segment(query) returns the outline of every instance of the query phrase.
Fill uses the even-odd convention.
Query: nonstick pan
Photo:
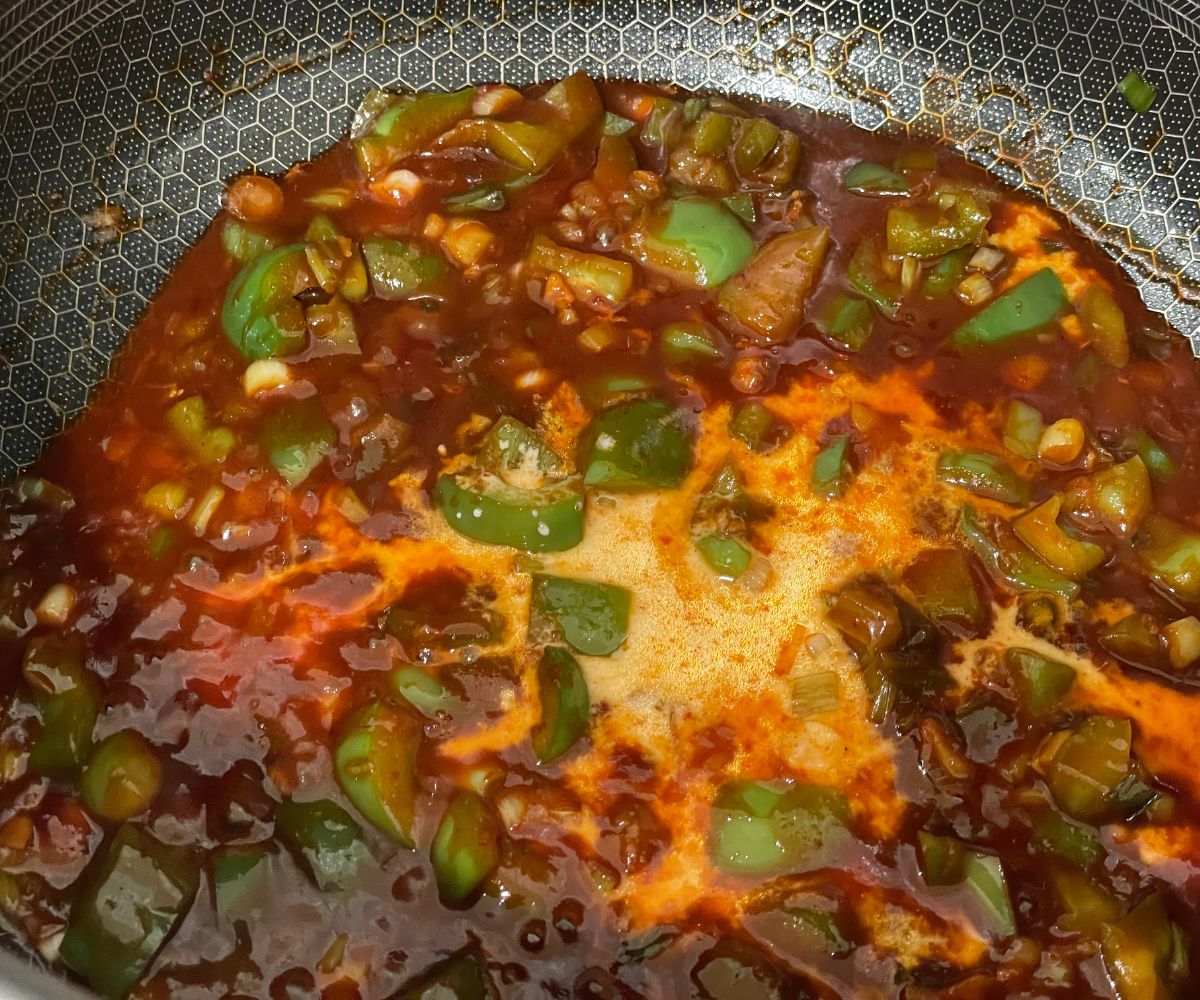
[[[370,87],[445,88],[495,80],[521,85],[584,70],[594,75],[650,80],[817,109],[871,129],[898,129],[951,143],[1007,181],[1033,190],[1099,239],[1135,280],[1149,306],[1200,344],[1200,7],[1192,0],[1069,0],[1028,4],[1010,0],[777,0],[589,0],[585,2],[445,0],[10,0],[0,14],[0,483],[34,460],[44,443],[79,412],[164,276],[215,215],[225,181],[251,168],[270,173],[317,154],[347,130],[355,103]],[[21,957],[0,952],[0,996],[81,995]],[[1136,114],[1119,92],[1119,80],[1136,68],[1158,91],[1151,111]]]

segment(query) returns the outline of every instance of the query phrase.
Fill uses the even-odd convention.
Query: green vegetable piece
[[[499,1000],[500,994],[490,978],[484,961],[472,951],[463,951],[435,964],[405,986],[396,994],[397,1000],[480,1000]]]
[[[1055,891],[1064,910],[1055,925],[1056,929],[1085,934],[1090,938],[1099,938],[1101,924],[1114,922],[1121,914],[1122,906],[1116,898],[1100,886],[1094,877],[1071,865],[1055,865],[1051,873]]]
[[[239,914],[251,908],[270,894],[271,852],[262,845],[222,847],[213,855],[212,873],[217,911],[222,920],[229,922]]]
[[[370,133],[353,141],[354,149],[362,169],[370,179],[375,179],[406,157],[422,151],[469,112],[475,93],[474,87],[451,93],[430,93],[403,96],[376,118]]]
[[[276,810],[275,827],[277,836],[301,858],[318,888],[327,892],[349,888],[367,854],[361,840],[362,829],[344,809],[331,800],[320,799],[303,802],[287,798]]]
[[[793,873],[816,870],[831,863],[849,834],[850,809],[845,796],[837,790],[818,785],[785,781],[735,781],[724,786],[713,803],[709,847],[715,864],[723,870],[737,874],[763,874],[787,870]]]
[[[123,730],[104,740],[93,752],[79,782],[81,797],[90,810],[105,819],[122,822],[142,813],[150,806],[161,788],[162,765],[156,752],[141,734],[131,730]]]
[[[1115,818],[1125,818],[1113,800],[1113,794],[1130,773],[1132,730],[1129,720],[1096,715],[1088,717],[1072,729],[1046,766],[1044,777],[1056,804],[1068,816],[1086,822],[1102,822]]]
[[[426,252],[415,245],[383,237],[369,237],[362,242],[362,251],[373,292],[376,298],[389,301],[400,300],[411,297],[441,276],[447,267],[442,259]]]
[[[1079,593],[1079,585],[1051,569],[1030,552],[1013,536],[1009,527],[992,520],[981,519],[970,505],[964,505],[960,519],[960,528],[968,544],[994,579],[1019,591],[1041,591],[1056,594],[1066,600],[1073,600]]]
[[[234,260],[242,264],[247,264],[277,246],[277,239],[237,219],[229,218],[222,224],[221,237],[222,245],[226,253]]]
[[[1018,400],[1010,402],[1003,434],[1004,445],[1012,452],[1022,458],[1031,460],[1037,458],[1037,446],[1043,430],[1043,416],[1036,408]]]
[[[586,680],[577,661],[565,648],[548,646],[543,652],[537,672],[541,716],[531,735],[533,747],[539,763],[545,765],[551,763],[564,755],[586,734],[590,719],[590,700]]]
[[[938,481],[959,486],[977,495],[1011,504],[1023,504],[1028,502],[1029,495],[1028,484],[1021,478],[1007,461],[998,456],[983,451],[959,451],[951,450],[942,453],[938,460],[936,473]]]
[[[726,114],[710,111],[705,111],[699,115],[691,132],[691,149],[697,154],[703,156],[724,156],[733,138],[734,119]]]
[[[990,210],[966,190],[948,190],[935,193],[930,201],[919,204],[898,204],[889,209],[887,219],[887,249],[889,254],[896,257],[908,256],[924,259],[940,257],[976,241],[985,230],[990,218]]]
[[[926,883],[931,886],[945,886],[958,884],[963,880],[967,851],[962,842],[954,838],[935,835],[921,830],[918,834],[922,875]]]
[[[412,666],[403,666],[392,671],[390,678],[394,690],[410,704],[425,716],[435,717],[450,699],[450,695],[440,680],[418,667]]]
[[[1098,864],[1104,858],[1104,850],[1094,829],[1071,821],[1055,810],[1047,806],[1035,815],[1031,830],[1031,844],[1039,851],[1056,855],[1077,865],[1081,868],[1088,869]]]
[[[586,485],[616,491],[640,491],[680,487],[691,466],[692,456],[691,436],[684,426],[681,413],[667,403],[656,400],[635,400],[609,409],[594,419],[581,437],[579,455]]]
[[[705,560],[722,580],[735,580],[742,576],[749,567],[753,556],[752,550],[740,539],[710,534],[697,539],[695,544]]]
[[[500,822],[493,809],[475,791],[459,790],[450,801],[436,833],[431,850],[431,859],[441,900],[448,904],[460,904],[470,897],[499,864],[502,830]]]
[[[1043,268],[1003,293],[957,329],[952,337],[953,347],[960,349],[971,349],[1003,342],[1015,337],[1035,331],[1049,324],[1067,307],[1069,302],[1065,288],[1055,272],[1048,268]]]
[[[1123,96],[1132,109],[1138,113],[1147,113],[1157,98],[1157,91],[1155,87],[1148,83],[1137,70],[1132,70],[1119,82],[1119,88]]]
[[[1168,666],[1159,624],[1151,615],[1134,612],[1112,624],[1099,633],[1098,641],[1105,650],[1121,660],[1135,665],[1162,670]]]
[[[1176,464],[1170,456],[1154,438],[1143,430],[1137,430],[1134,435],[1134,445],[1138,455],[1152,476],[1160,480],[1169,480],[1174,476],[1177,470]]]
[[[504,189],[497,184],[485,184],[470,189],[460,194],[444,198],[443,203],[451,214],[468,214],[472,212],[495,212],[506,208],[507,201]]]
[[[623,117],[612,112],[606,112],[602,128],[604,135],[623,135],[633,129],[637,125],[634,121]]]
[[[422,738],[422,727],[419,721],[407,712],[382,702],[370,702],[351,713],[340,728],[340,735],[334,751],[334,761],[339,784],[357,810],[373,825],[405,847],[414,847],[413,828],[415,811],[417,760]]]
[[[1169,920],[1162,894],[1155,891],[1119,920],[1101,927],[1101,955],[1118,1000],[1159,1000],[1180,995],[1179,990],[1188,977],[1188,942],[1180,929]]]
[[[987,627],[988,613],[971,573],[966,557],[959,549],[931,549],[919,554],[905,570],[902,576],[903,583],[912,593],[919,608],[937,624],[951,626],[977,635]]]
[[[837,672],[830,670],[801,675],[792,681],[790,707],[792,715],[798,718],[803,718],[835,710],[841,704],[841,688]]]
[[[973,248],[968,247],[953,252],[945,256],[930,268],[926,274],[922,288],[925,297],[937,300],[949,298],[965,274],[968,262],[973,254]]]
[[[882,267],[883,256],[879,240],[869,236],[859,244],[852,255],[848,267],[848,275],[851,285],[877,307],[883,315],[893,319],[899,314],[901,301],[901,288],[898,280],[886,274]]]
[[[694,362],[715,361],[720,362],[725,360],[725,355],[715,330],[706,324],[697,322],[676,322],[664,327],[660,336],[660,348],[664,357],[671,362],[683,364]]]
[[[757,220],[757,214],[753,197],[749,192],[741,192],[722,199],[722,203],[745,223],[752,226]]]
[[[222,311],[222,327],[227,337],[246,359],[253,360],[294,354],[301,350],[306,342],[307,328],[302,307],[293,296],[309,281],[304,244],[294,244],[267,251],[243,267],[228,288]]]
[[[818,325],[827,340],[837,347],[853,352],[859,352],[865,347],[873,332],[874,320],[870,305],[866,300],[848,296],[838,296],[829,305]]]
[[[843,185],[846,190],[865,195],[890,196],[908,195],[910,188],[909,181],[905,176],[879,164],[867,161],[861,161],[849,169],[843,177]]]
[[[41,636],[30,640],[23,662],[23,675],[33,688],[41,719],[41,729],[30,749],[29,766],[35,773],[58,778],[71,777],[82,767],[92,750],[92,735],[101,704],[101,695],[97,682],[83,665],[76,651],[55,636]]]
[[[1022,705],[1034,716],[1043,717],[1055,711],[1075,681],[1075,670],[1070,665],[1046,658],[1030,650],[1016,648],[1008,650],[1005,656],[1006,663],[1013,676]]]
[[[561,551],[573,548],[583,537],[584,509],[583,483],[577,475],[536,489],[521,489],[510,485],[494,474],[478,470],[466,470],[455,474],[443,474],[438,480],[434,497],[436,505],[449,526],[461,534],[484,543],[504,545],[531,553]]]
[[[510,416],[503,416],[491,427],[481,443],[477,458],[483,468],[498,475],[512,486],[540,486],[545,477],[556,477],[564,474],[567,468],[560,456],[546,446],[538,434],[519,420]]]
[[[621,587],[592,581],[533,574],[529,632],[534,641],[549,642],[565,640],[572,648],[586,655],[605,656],[617,650],[627,638],[632,593]]]
[[[1149,575],[1160,584],[1188,602],[1200,601],[1200,532],[1193,531],[1180,524],[1155,512],[1145,518],[1139,536],[1140,546],[1136,551],[1139,560]]]
[[[615,373],[595,377],[584,381],[581,386],[580,393],[585,403],[594,410],[606,410],[618,404],[651,395],[658,387],[654,379],[648,376],[634,373]]]
[[[195,457],[208,464],[215,464],[224,460],[236,444],[236,435],[227,427],[210,427],[206,403],[201,396],[192,396],[178,401],[166,413],[167,424],[175,434],[189,449]]]
[[[667,201],[652,213],[649,224],[643,229],[638,254],[645,265],[665,272],[694,287],[709,288],[723,283],[742,268],[754,253],[754,242],[738,218],[719,202],[697,195]]]
[[[609,306],[616,306],[623,302],[632,291],[635,274],[633,266],[627,261],[565,247],[539,235],[533,238],[526,259],[531,266],[558,273],[566,281],[572,292],[586,302],[600,301]]]
[[[259,438],[260,446],[280,476],[293,488],[306,480],[331,450],[336,440],[336,432],[325,413],[324,409],[315,397],[300,401],[290,401],[270,415],[265,422]]]
[[[772,153],[779,142],[780,136],[780,129],[769,121],[760,118],[744,119],[741,130],[733,151],[733,162],[740,176],[745,177],[752,177],[754,173]]]
[[[672,146],[682,126],[683,109],[681,104],[664,97],[655,99],[650,113],[644,121],[639,134],[642,142],[646,145],[663,149]]]
[[[964,861],[964,884],[971,889],[981,905],[988,920],[990,932],[1001,937],[1007,937],[1016,933],[1015,919],[1001,861],[998,857],[969,850]]]
[[[814,493],[827,499],[842,495],[848,487],[853,471],[850,464],[850,438],[846,435],[838,435],[820,450],[814,460],[810,475],[810,485]]]
[[[101,994],[113,998],[123,998],[139,980],[178,923],[189,911],[198,887],[199,869],[188,850],[164,845],[148,834],[131,825],[123,825],[115,834],[100,863],[86,877],[81,891],[71,908],[68,926],[61,947],[62,961]]]
[[[772,413],[764,404],[756,400],[751,400],[742,405],[730,421],[729,431],[732,436],[740,440],[749,447],[756,450],[762,447],[774,420]]]
[[[794,998],[806,998],[809,994],[796,988],[794,981],[789,981],[765,954],[756,947],[736,938],[722,937],[712,948],[702,954],[690,977],[696,988],[686,991],[679,989],[677,996],[702,997],[706,1000],[781,1000]]]

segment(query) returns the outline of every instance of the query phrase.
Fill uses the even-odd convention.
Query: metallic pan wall
[[[251,167],[274,172],[327,147],[347,126],[353,104],[369,86],[447,87],[499,78],[519,85],[583,68],[595,74],[667,81],[822,109],[873,129],[888,126],[949,139],[1005,178],[1034,188],[1099,236],[1138,278],[1148,303],[1184,332],[1200,336],[1200,15],[1196,0],[1037,0],[814,0],[605,0],[490,3],[458,0],[11,0],[0,16],[0,426],[0,479],[33,459],[44,441],[76,413],[165,273],[216,212],[223,181]],[[1140,68],[1161,95],[1152,112],[1136,116],[1114,88],[1130,68]]]

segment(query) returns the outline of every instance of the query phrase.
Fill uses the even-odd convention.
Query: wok
[[[44,443],[77,414],[167,272],[217,213],[225,181],[250,168],[273,173],[326,149],[347,130],[355,103],[369,87],[449,88],[496,79],[521,85],[583,69],[594,75],[650,80],[817,109],[871,129],[889,128],[949,142],[1008,182],[1033,190],[1098,239],[1136,281],[1148,305],[1200,345],[1200,9],[1195,0],[1066,0],[1029,4],[1008,0],[581,0],[577,2],[434,0],[11,0],[0,14],[0,483],[34,460]],[[0,952],[0,996],[82,996],[17,953]],[[1159,90],[1150,112],[1135,114],[1117,84],[1133,68]]]

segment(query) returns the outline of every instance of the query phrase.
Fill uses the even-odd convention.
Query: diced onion
[[[1041,460],[1061,465],[1071,463],[1079,456],[1085,441],[1085,429],[1080,420],[1073,418],[1062,418],[1047,426],[1043,431],[1038,443],[1038,456]]]
[[[770,581],[773,571],[770,562],[763,556],[755,554],[746,570],[738,579],[738,583],[747,590],[753,592],[762,591]]]
[[[915,286],[921,274],[920,262],[916,257],[906,256],[902,259],[900,273],[900,282],[902,291],[909,293]]]
[[[792,714],[802,718],[834,710],[840,705],[840,688],[838,676],[834,671],[822,671],[795,678],[792,683],[791,694],[791,704]]]
[[[370,512],[352,488],[345,488],[340,490],[336,502],[337,508],[350,523],[360,525],[369,518]]]
[[[177,519],[183,517],[186,512],[190,502],[185,484],[177,481],[162,481],[149,488],[141,497],[142,506],[149,511],[165,518]]]
[[[1004,263],[1005,257],[1004,252],[992,246],[981,246],[974,253],[969,260],[967,265],[970,269],[990,274],[995,271]]]
[[[70,615],[74,605],[76,596],[74,588],[69,585],[61,583],[50,587],[43,596],[36,609],[36,613],[38,620],[45,624],[59,625],[64,624]]]
[[[441,243],[447,254],[455,263],[465,267],[473,266],[481,260],[493,241],[493,235],[486,225],[474,219],[456,219],[448,222],[441,238]]]
[[[212,486],[201,497],[190,517],[189,522],[197,536],[203,535],[207,529],[209,522],[227,493],[222,487]]]
[[[290,369],[286,363],[273,359],[261,359],[251,363],[244,372],[242,378],[243,390],[247,396],[254,396],[261,392],[271,391],[285,387],[290,380]]]
[[[956,287],[955,294],[964,303],[971,306],[981,305],[992,297],[994,290],[990,281],[984,274],[976,272],[968,275]]]
[[[1190,665],[1200,658],[1200,620],[1192,615],[1167,624],[1163,629],[1170,663],[1175,669],[1180,670]]]
[[[599,353],[616,344],[620,335],[613,323],[602,321],[588,326],[578,335],[577,341],[582,348],[594,353]]]

